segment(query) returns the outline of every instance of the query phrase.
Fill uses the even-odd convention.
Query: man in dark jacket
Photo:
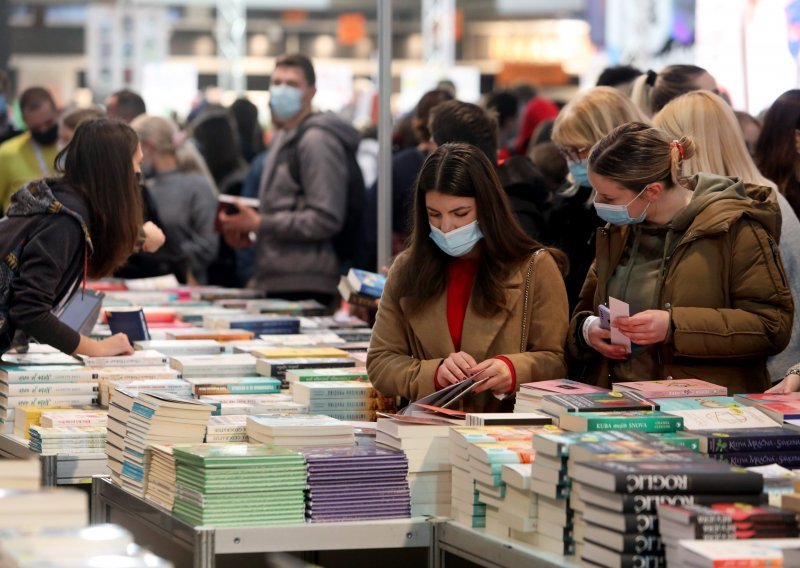
[[[270,105],[273,122],[278,129],[274,135],[261,179],[259,212],[242,206],[234,214],[220,213],[219,219],[227,242],[238,249],[256,245],[255,287],[265,291],[268,296],[291,299],[312,298],[329,305],[336,296],[339,277],[339,262],[332,240],[342,229],[346,216],[348,189],[348,152],[355,152],[359,141],[357,131],[332,113],[313,113],[312,100],[316,93],[314,68],[310,60],[302,55],[287,55],[279,58],[271,78]],[[296,175],[290,163],[293,159],[299,167]]]

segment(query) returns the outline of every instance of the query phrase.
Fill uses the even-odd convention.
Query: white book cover
[[[706,430],[717,431],[758,428],[781,428],[779,424],[757,409],[752,407],[711,408],[695,410],[681,410],[669,411],[666,413],[684,418],[684,430]]]
[[[110,367],[138,367],[163,366],[168,363],[168,357],[162,353],[151,349],[146,350],[139,350],[130,355],[124,355],[108,357],[99,357],[79,356],[87,367],[101,368]]]

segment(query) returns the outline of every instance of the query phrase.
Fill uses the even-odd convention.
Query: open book
[[[473,391],[480,385],[490,379],[488,378],[480,378],[484,371],[457,383],[453,384],[411,403],[397,413],[401,415],[407,415],[417,411],[424,411],[428,410],[423,406],[430,406],[447,409],[452,408],[455,403]]]

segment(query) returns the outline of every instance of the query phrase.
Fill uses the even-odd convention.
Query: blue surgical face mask
[[[282,120],[287,120],[292,118],[300,112],[302,108],[302,102],[303,92],[298,88],[285,84],[275,85],[270,88],[270,106],[275,116]]]
[[[568,160],[568,168],[573,181],[580,186],[585,187],[591,187],[588,177],[588,160],[582,160],[577,162]]]
[[[647,188],[646,186],[642,191],[627,204],[619,205],[605,204],[599,203],[595,200],[594,205],[597,215],[605,222],[615,225],[627,225],[640,223],[644,221],[650,202],[647,205],[640,215],[636,217],[631,217],[628,211],[628,207],[641,196]]]
[[[454,257],[460,257],[470,252],[483,237],[477,219],[471,223],[445,233],[431,224],[431,228],[430,237],[441,250],[447,254]]]

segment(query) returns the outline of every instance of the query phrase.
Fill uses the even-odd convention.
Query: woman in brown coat
[[[688,179],[679,177],[681,162],[692,157],[695,145],[691,139],[672,140],[661,131],[636,122],[615,129],[593,148],[589,159],[589,177],[597,193],[595,208],[608,225],[598,231],[595,263],[589,273],[571,323],[569,339],[570,354],[584,362],[584,379],[604,387],[618,381],[695,378],[726,386],[731,394],[763,391],[770,386],[765,358],[782,350],[789,342],[794,308],[782,266],[777,241],[780,230],[780,213],[773,189],[747,185],[737,179],[701,173]],[[611,323],[634,344],[632,352],[608,342],[610,335],[594,314],[611,296],[629,303],[632,316]]]
[[[563,377],[565,372],[564,345],[568,323],[568,310],[564,282],[554,255],[522,231],[514,217],[491,163],[477,148],[464,144],[447,144],[438,148],[424,163],[414,195],[413,227],[408,250],[399,256],[392,267],[382,296],[367,360],[369,378],[384,395],[399,396],[412,401],[478,373],[489,381],[478,387],[462,407],[472,410],[510,410],[510,405],[499,402],[516,391],[519,383]]]

